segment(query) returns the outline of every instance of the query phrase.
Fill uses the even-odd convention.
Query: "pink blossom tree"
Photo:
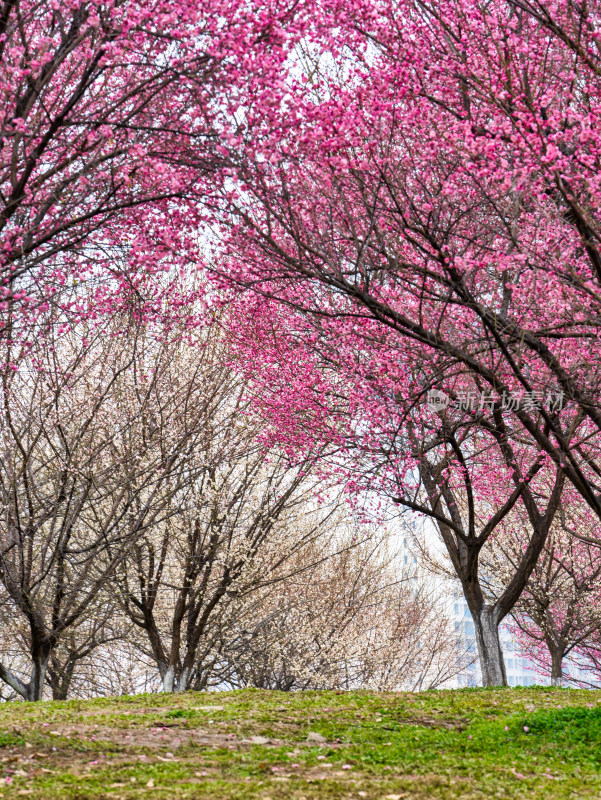
[[[599,520],[573,490],[566,489],[546,543],[524,591],[513,610],[513,633],[522,651],[534,664],[541,674],[550,677],[552,684],[559,685],[570,679],[569,669],[565,666],[565,659],[570,656],[578,662],[583,660],[584,654],[593,650],[601,627],[601,608],[599,604],[599,579],[601,575],[601,546],[590,543],[598,538]],[[528,523],[518,509],[511,519],[504,520],[484,560],[483,568],[488,575],[493,592],[503,585],[507,573],[512,571],[520,560],[527,543],[526,531]]]
[[[213,0],[209,3],[136,0],[124,4],[115,0],[47,0],[3,0],[0,4],[0,95],[2,102],[0,148],[0,301],[10,301],[25,314],[59,299],[62,289],[74,279],[96,283],[119,276],[112,290],[118,293],[120,280],[130,287],[137,277],[186,263],[190,253],[196,251],[193,233],[200,222],[199,201],[206,201],[223,182],[219,116],[232,116],[245,97],[246,108],[262,87],[271,85],[287,53],[287,36],[296,37],[304,24],[294,5],[257,2],[250,7],[240,0]]]
[[[242,306],[234,317],[237,327],[231,334],[256,393],[255,402],[271,426],[272,436],[296,453],[325,444],[330,454],[327,468],[343,473],[352,502],[373,506],[373,494],[430,518],[437,528],[455,574],[460,581],[474,622],[484,684],[505,685],[506,679],[498,625],[512,611],[537,563],[560,505],[565,476],[542,451],[514,434],[509,416],[498,403],[468,416],[453,408],[434,410],[424,402],[415,404],[414,397],[427,389],[419,352],[406,348],[396,362],[390,359],[389,336],[370,324],[369,345],[365,325],[357,334],[351,322],[344,327],[344,336],[336,336],[335,326],[307,326],[302,315],[259,301],[247,306],[246,326]],[[497,594],[490,593],[479,563],[502,527],[518,510],[524,521],[522,551],[503,571]],[[460,374],[455,384],[458,393],[464,380]]]
[[[352,454],[356,476],[367,462],[373,489],[396,473],[402,486],[420,470],[417,454],[431,447],[422,424],[427,391],[435,388],[454,407],[457,429],[435,431],[434,441],[453,454],[439,474],[452,488],[467,483],[450,503],[479,501],[494,517],[505,469],[527,511],[530,535],[545,517],[545,528],[512,590],[515,603],[543,547],[566,476],[592,510],[600,516],[599,301],[597,108],[594,99],[599,94],[598,22],[586,9],[561,0],[551,8],[510,0],[479,4],[451,0],[441,3],[368,1],[351,4],[324,3],[319,6],[330,26],[328,37],[305,49],[255,130],[251,147],[239,140],[229,151],[234,191],[223,196],[221,221],[225,241],[216,268],[222,286],[258,295],[253,321],[267,338],[290,331],[288,355],[282,358],[270,343],[261,345],[248,361],[272,360],[266,374],[278,374],[270,418],[288,432],[290,447],[301,447],[308,436],[326,435],[344,458]],[[544,486],[552,474],[549,515],[527,497],[538,469]],[[465,451],[453,446],[454,434],[472,428]],[[430,500],[435,519],[441,487],[431,483]]]
[[[597,515],[601,512],[598,488],[600,432],[598,330],[601,271],[596,220],[599,208],[598,121],[599,66],[598,23],[587,9],[562,0],[551,7],[511,0],[482,4],[452,0],[441,3],[363,1],[351,4],[325,3],[319,6],[330,25],[329,35],[305,54],[304,84],[294,72],[276,88],[286,113],[278,118],[281,102],[272,103],[249,148],[241,141],[229,151],[231,168],[239,189],[223,199],[231,230],[219,271],[226,283],[249,287],[321,321],[321,335],[348,330],[369,340],[375,328],[389,332],[387,364],[404,355],[404,341],[420,351],[428,382],[452,396],[456,374],[465,374],[464,390],[506,399],[514,427],[560,467]],[[531,402],[515,402],[516,395]]]

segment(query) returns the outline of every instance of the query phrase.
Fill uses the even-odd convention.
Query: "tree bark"
[[[56,701],[67,700],[74,672],[75,664],[70,661],[66,664],[54,664],[52,658],[47,669],[48,679],[52,692],[52,699]]]
[[[185,665],[178,677],[177,685],[175,691],[179,693],[187,691],[190,672],[189,668]]]
[[[507,686],[507,679],[505,665],[499,637],[499,616],[498,609],[493,606],[483,605],[479,613],[473,615],[474,624],[482,676],[482,683],[483,687]]]
[[[39,701],[43,699],[43,695],[46,679],[46,675],[47,667],[50,656],[50,648],[41,648],[39,652],[32,654],[32,667],[31,678],[27,688],[27,700],[32,701]]]
[[[25,684],[5,666],[0,661],[0,678],[24,699],[27,699],[27,685]]]
[[[165,671],[162,680],[162,688],[163,692],[167,693],[171,693],[174,691],[175,673],[175,667],[171,664]]]
[[[551,684],[554,686],[561,686],[563,683],[563,671],[562,667],[563,663],[564,651],[562,647],[550,647],[551,661]]]
[[[180,670],[178,671],[175,666],[171,665],[166,669],[162,678],[162,691],[166,693],[179,693],[187,691],[190,674],[190,669],[185,666]]]

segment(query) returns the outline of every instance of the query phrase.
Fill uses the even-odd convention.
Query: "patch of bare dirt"
[[[165,749],[172,751],[184,746],[190,746],[215,748],[230,747],[235,748],[252,746],[258,744],[268,746],[280,746],[285,743],[281,739],[256,736],[244,737],[196,728],[187,728],[177,724],[167,726],[126,728],[79,724],[55,725],[42,732],[46,735],[68,740],[87,741],[98,744],[104,742],[135,748]]]
[[[133,716],[155,714],[159,714],[178,709],[178,706],[162,706],[160,707],[148,707],[123,710],[117,710],[104,708],[90,709],[80,712],[81,716],[85,717],[106,716]]]

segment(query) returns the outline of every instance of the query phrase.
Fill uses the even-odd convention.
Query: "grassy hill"
[[[408,800],[432,798],[601,798],[601,692],[531,688],[527,689],[445,691],[420,694],[395,694],[324,692],[282,693],[251,690],[221,694],[149,695],[85,701],[4,704],[0,706],[0,798],[27,796],[37,800],[109,798],[113,800],[207,798],[218,800],[327,798]]]

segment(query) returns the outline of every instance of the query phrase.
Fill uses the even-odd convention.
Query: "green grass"
[[[228,693],[191,693],[179,696],[152,695],[55,703],[0,705],[0,798],[28,796],[35,800],[110,800],[209,798],[213,800],[309,800],[313,798],[382,800],[389,797],[401,800],[524,798],[601,798],[601,692],[535,688],[529,689],[443,691],[415,694],[314,692],[284,693],[250,690]],[[307,742],[309,732],[321,734],[326,742]]]

